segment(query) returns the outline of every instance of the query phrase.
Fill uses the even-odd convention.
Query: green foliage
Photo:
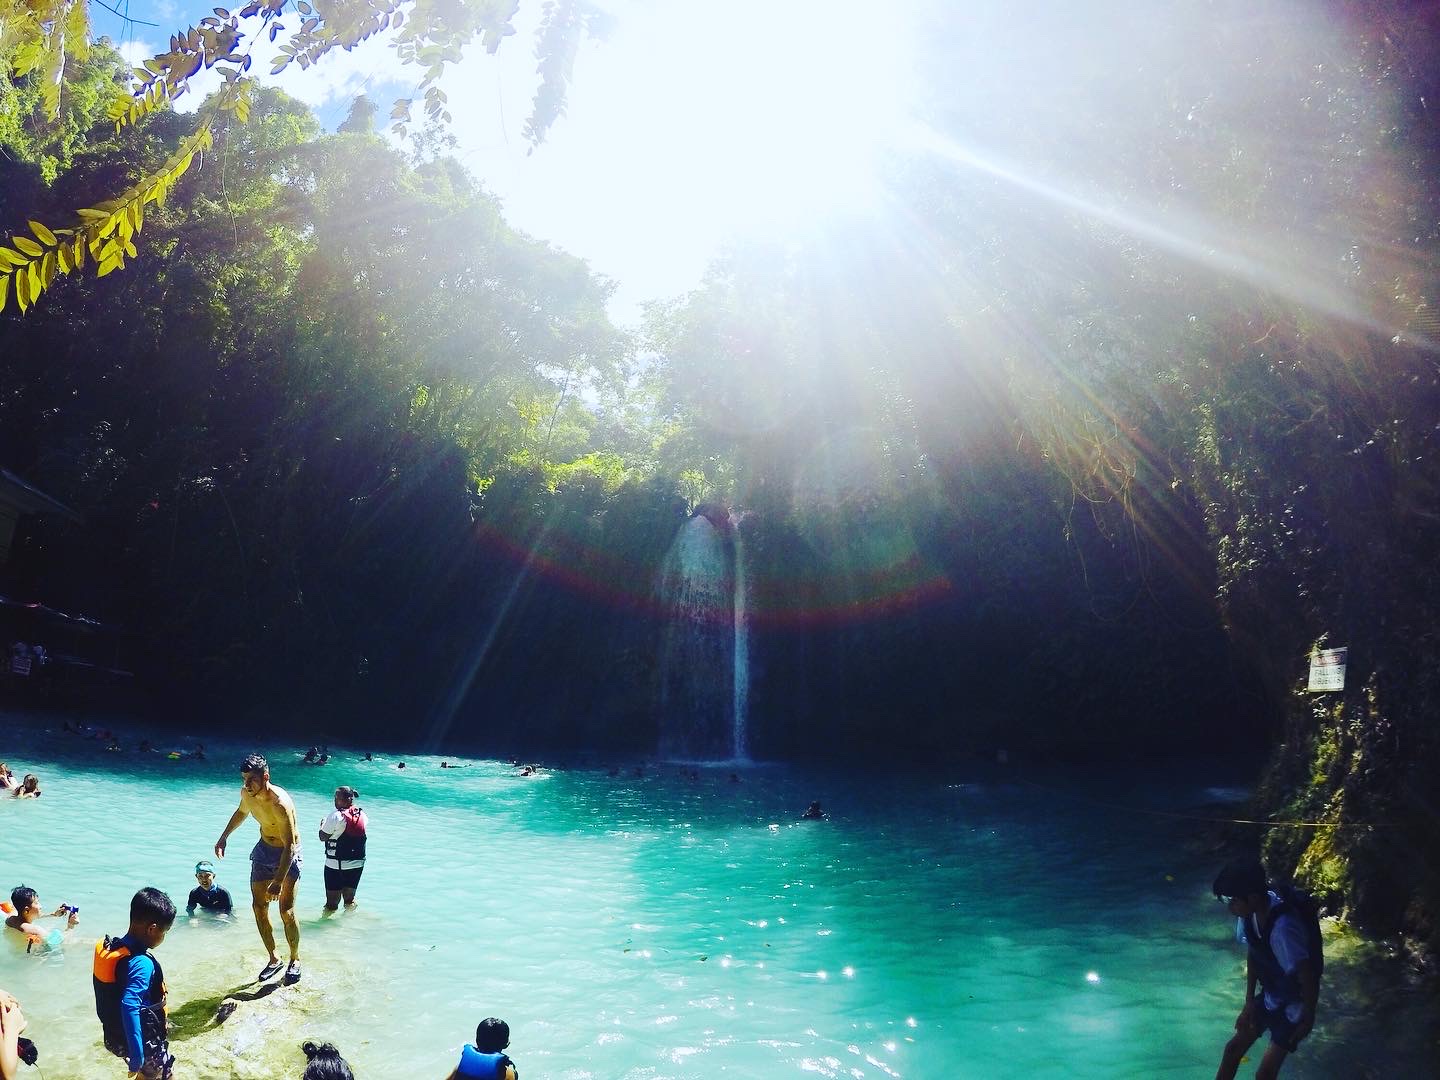
[[[466,46],[477,39],[493,54],[512,29],[519,0],[470,0],[442,4],[424,0],[375,0],[317,8],[301,0],[294,7],[301,20],[272,62],[272,75],[281,73],[294,61],[304,70],[337,48],[349,49],[376,34],[392,33],[400,60],[423,68],[427,119],[447,124],[446,94],[437,84],[448,66],[459,61]],[[210,100],[211,111],[230,112],[241,124],[247,120],[254,87],[248,76],[252,46],[261,34],[273,42],[286,28],[280,17],[290,0],[251,0],[234,14],[222,7],[169,37],[169,48],[114,81],[104,106],[117,135],[187,92],[192,76],[213,68],[224,78],[219,92]],[[25,80],[39,112],[51,122],[60,118],[62,90],[77,80],[67,74],[67,60],[83,61],[88,53],[88,0],[0,0],[0,144],[21,142],[20,124],[28,106],[16,81]],[[18,254],[35,260],[34,264],[6,261],[5,269],[19,272],[0,283],[0,302],[12,291],[22,315],[60,273],[80,268],[82,251],[90,250],[100,276],[124,267],[126,257],[137,257],[132,235],[140,230],[137,210],[165,195],[208,141],[208,126],[161,171],[141,175],[122,195],[103,200],[88,194],[78,226],[41,226],[66,240],[47,260],[44,252],[30,254],[20,242]],[[548,5],[540,36],[541,86],[525,133],[536,146],[563,111],[575,50],[596,15],[586,4]],[[43,143],[71,154],[79,132],[47,135]],[[396,132],[406,134],[410,102],[404,99],[391,110]],[[99,212],[128,212],[132,229],[107,245],[118,221]],[[374,106],[367,115],[353,111],[343,130],[367,133]],[[59,160],[47,153],[41,169],[47,183],[58,175]],[[65,109],[67,118],[90,117],[83,105]]]

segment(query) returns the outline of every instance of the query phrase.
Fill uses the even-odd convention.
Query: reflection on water
[[[298,893],[306,976],[293,988],[254,983],[265,957],[243,902],[254,824],[242,826],[217,874],[242,907],[235,923],[183,917],[159,951],[171,990],[173,1047],[185,1077],[298,1077],[303,1039],[334,1040],[362,1078],[446,1075],[481,1017],[498,1014],[512,1025],[512,1054],[528,1080],[633,1077],[1099,1077],[1210,1076],[1243,991],[1243,958],[1207,889],[1215,867],[1191,851],[1184,821],[1117,812],[1075,794],[1159,809],[1212,808],[1228,776],[1081,779],[1053,773],[1038,787],[1012,781],[1018,773],[912,780],[763,767],[741,773],[650,765],[643,774],[547,770],[526,779],[493,760],[443,772],[431,757],[363,763],[346,749],[326,768],[311,768],[270,746],[275,780],[295,793],[307,862]],[[114,1077],[117,1064],[100,1051],[90,988],[88,947],[99,934],[124,930],[129,894],[145,883],[165,888],[180,904],[237,800],[239,747],[213,744],[207,764],[116,753],[11,726],[5,754],[44,777],[45,798],[29,804],[0,799],[5,890],[24,880],[50,904],[80,904],[82,927],[61,950],[37,957],[0,949],[0,984],[22,999],[47,1077]],[[1373,945],[1333,941],[1319,1030],[1285,1069],[1289,1077],[1424,1075],[1431,1063],[1434,1000],[1407,987]],[[355,911],[323,920],[318,825],[337,784],[355,785],[371,822],[370,858]],[[827,823],[795,820],[813,798],[833,814]]]

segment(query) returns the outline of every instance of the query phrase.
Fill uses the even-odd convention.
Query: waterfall
[[[732,758],[737,761],[748,760],[747,724],[749,680],[749,642],[747,614],[747,579],[744,547],[737,517],[732,525],[735,588],[733,602],[734,641],[733,646],[733,679]]]
[[[660,756],[672,759],[717,761],[745,758],[745,713],[748,694],[748,631],[744,616],[744,569],[734,529],[722,510],[709,515],[697,512],[679,531],[664,562],[657,588],[667,624],[663,631],[660,664]],[[720,517],[718,528],[711,517]]]

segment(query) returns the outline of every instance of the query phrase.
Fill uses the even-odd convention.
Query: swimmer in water
[[[15,912],[4,919],[5,927],[16,934],[23,936],[27,943],[27,952],[32,946],[45,944],[51,932],[37,924],[37,920],[45,916],[37,891],[22,884],[11,891],[10,904]],[[68,916],[65,932],[72,930],[78,925],[78,908],[63,904],[50,914],[50,918]]]
[[[13,798],[38,798],[42,794],[36,774],[26,774],[20,784],[13,789]]]

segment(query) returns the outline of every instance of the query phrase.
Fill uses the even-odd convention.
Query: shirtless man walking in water
[[[299,929],[294,912],[295,888],[301,869],[301,858],[294,803],[287,791],[270,783],[268,765],[264,757],[253,753],[242,761],[240,768],[244,781],[238,806],[213,849],[217,858],[224,859],[228,837],[251,815],[260,827],[260,839],[250,853],[252,907],[260,936],[268,951],[268,962],[258,976],[260,980],[269,980],[281,970],[282,963],[276,951],[274,934],[269,917],[269,906],[272,899],[278,899],[280,915],[291,957],[283,981],[288,985],[299,981],[301,974],[299,955]]]

